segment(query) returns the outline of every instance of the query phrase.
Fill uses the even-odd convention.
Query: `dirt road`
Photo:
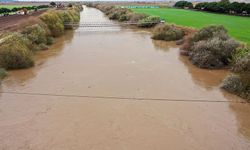
[[[250,150],[250,104],[237,103],[243,100],[220,90],[219,85],[228,72],[221,70],[202,70],[191,65],[187,59],[179,55],[178,48],[170,43],[151,40],[150,34],[144,31],[119,28],[98,29],[94,28],[79,28],[75,33],[71,32],[62,37],[47,51],[40,52],[36,57],[36,66],[32,69],[12,71],[7,79],[2,84],[0,99],[0,149],[7,150],[107,150],[226,150]],[[98,21],[111,22],[97,9],[85,8],[81,15],[81,22],[85,21],[93,22]]]

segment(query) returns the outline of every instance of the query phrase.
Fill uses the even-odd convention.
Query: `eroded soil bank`
[[[224,71],[206,70],[199,69],[193,66],[183,57],[179,56],[178,48],[170,43],[151,40],[150,33],[128,29],[117,28],[80,28],[74,32],[70,32],[58,39],[56,43],[47,51],[40,52],[36,57],[36,66],[30,69],[11,71],[9,77],[2,83],[0,99],[0,149],[11,150],[25,150],[30,149],[41,150],[45,149],[58,150],[81,149],[94,150],[115,150],[119,149],[132,150],[163,150],[167,149],[176,150],[184,149],[189,150],[231,150],[235,149],[244,150],[250,149],[250,108],[249,104],[234,103],[242,99],[220,90],[219,85],[222,79],[228,74]],[[90,8],[86,8],[81,14],[81,22],[110,22],[100,11]],[[135,97],[173,99],[181,99],[186,101],[161,101],[153,100],[137,101],[126,99],[110,99],[78,97],[83,95],[94,96]],[[193,99],[204,100],[200,102],[192,102]],[[224,101],[222,102],[208,102],[210,101]],[[68,95],[75,95],[74,97]]]

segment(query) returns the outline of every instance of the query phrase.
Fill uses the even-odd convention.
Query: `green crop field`
[[[163,19],[167,22],[172,23],[179,25],[196,28],[199,29],[205,26],[214,24],[219,25],[224,25],[228,31],[231,36],[239,40],[250,44],[250,17],[230,16],[231,15],[216,14],[204,12],[180,9],[169,8],[165,8],[155,9],[148,8],[142,9],[144,8],[140,9],[132,9],[133,11],[161,17]]]
[[[16,7],[17,8],[22,7],[26,6],[24,7],[28,7],[30,5],[0,5],[0,8],[6,8],[11,9]]]

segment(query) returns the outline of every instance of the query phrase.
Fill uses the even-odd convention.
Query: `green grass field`
[[[224,25],[228,31],[231,36],[240,41],[242,41],[250,44],[250,17],[230,16],[231,15],[216,14],[204,12],[195,11],[180,9],[169,8],[153,9],[148,8],[150,9],[145,8],[147,9],[132,9],[133,11],[161,17],[163,19],[167,22],[177,24],[175,25],[180,25],[194,28],[199,29],[205,26],[213,24],[220,25]]]
[[[0,5],[0,8],[6,8],[11,9],[16,7],[17,8],[26,6],[26,7],[30,5]]]

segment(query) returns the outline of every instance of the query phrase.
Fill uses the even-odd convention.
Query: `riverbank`
[[[80,12],[82,9],[82,5],[73,5],[73,6],[66,8],[58,10],[50,10],[42,14],[34,20],[32,25],[27,26],[24,28],[19,28],[18,32],[8,32],[1,35],[0,52],[0,68],[3,68],[7,70],[14,69],[20,69],[32,67],[34,65],[34,61],[33,56],[36,52],[40,50],[47,50],[49,45],[53,44],[53,38],[57,38],[63,34],[65,30],[73,29],[73,26],[68,26],[70,25],[65,26],[64,23],[75,23],[79,22],[80,18]]]

